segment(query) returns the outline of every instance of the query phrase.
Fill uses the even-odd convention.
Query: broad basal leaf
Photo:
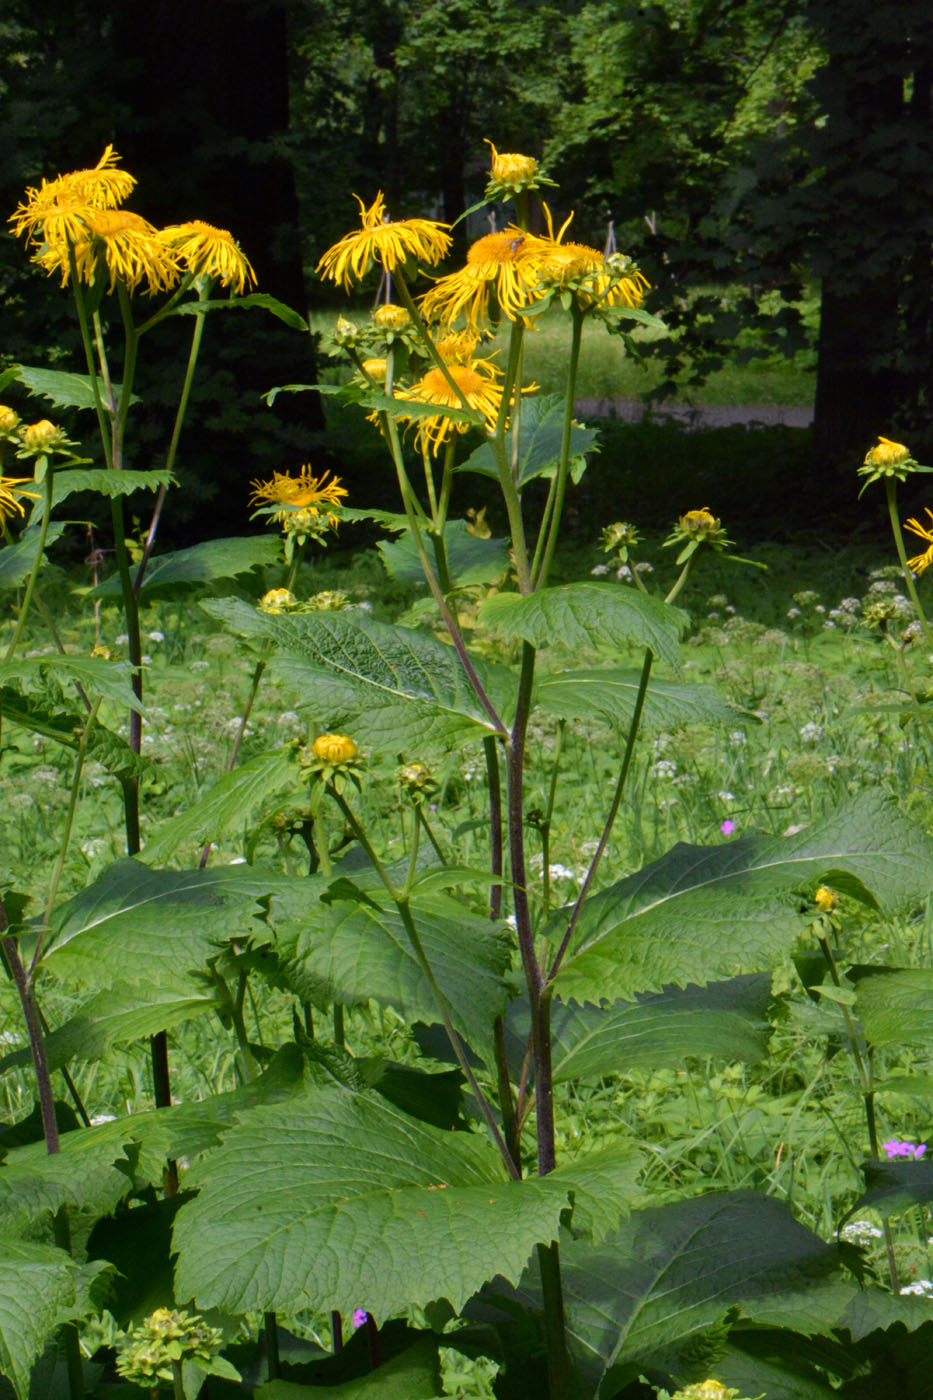
[[[382,623],[352,611],[290,615],[265,615],[232,598],[203,604],[207,611],[247,637],[274,640],[279,653],[275,671],[298,688],[316,716],[344,717],[356,736],[376,745],[389,745],[394,753],[411,742],[455,744],[491,731],[494,725],[480,703],[454,650],[428,634]],[[491,685],[489,671],[476,661],[476,668],[487,687]]]
[[[868,1041],[877,1046],[903,1043],[925,1045],[933,1044],[933,968],[915,968],[880,972],[858,978],[856,989],[856,1009]]]
[[[556,642],[572,651],[587,647],[617,650],[633,644],[650,649],[656,657],[675,667],[678,663],[678,640],[686,622],[686,613],[659,600],[618,584],[590,580],[546,588],[525,597],[516,593],[500,593],[487,598],[480,609],[480,620],[490,628],[539,646]]]
[[[659,994],[640,997],[636,1003],[618,1002],[608,1007],[564,1005],[555,999],[552,1012],[553,1075],[555,1083],[623,1073],[636,1068],[679,1067],[691,1056],[729,1061],[755,1062],[766,1056],[770,1029],[766,1016],[771,994],[769,974],[753,974],[701,987],[669,988]],[[522,1044],[526,1044],[530,1025],[526,1004],[523,999],[513,1003],[508,1015],[508,1026]]]
[[[451,584],[455,588],[496,581],[505,574],[509,566],[508,539],[479,538],[470,533],[465,520],[456,520],[445,523],[444,540],[447,565]],[[385,568],[392,577],[407,582],[424,583],[424,574],[414,537],[407,529],[396,541],[379,541],[378,548]],[[439,568],[431,535],[425,533],[422,537],[429,562],[437,574]]]
[[[257,756],[224,775],[190,807],[180,814],[161,823],[146,843],[142,856],[147,862],[157,864],[173,857],[186,864],[207,841],[215,841],[232,829],[244,827],[269,796],[299,784],[300,776],[291,749],[279,749]]]
[[[684,1341],[718,1322],[731,1307],[748,1317],[772,1321],[785,1304],[802,1314],[807,1297],[811,1308],[804,1322],[815,1330],[836,1320],[856,1288],[835,1277],[840,1263],[837,1247],[825,1243],[795,1220],[783,1203],[750,1191],[716,1193],[635,1212],[598,1247],[581,1240],[567,1240],[560,1248],[568,1331],[572,1350],[585,1375],[613,1395],[613,1368],[657,1365]],[[537,1289],[534,1281],[519,1292],[536,1307]]]
[[[640,671],[607,668],[582,671],[561,671],[541,677],[536,684],[536,703],[546,711],[568,719],[603,719],[611,724],[627,727],[631,721],[639,687]],[[688,685],[652,678],[647,689],[642,715],[642,725],[673,729],[689,723],[715,723],[735,719],[740,713],[721,698],[714,686]]]
[[[26,1400],[30,1392],[30,1372],[33,1364],[60,1325],[65,1321],[88,1315],[82,1304],[87,1296],[81,1269],[65,1250],[0,1234],[0,1363],[0,1373],[12,1382],[19,1400]],[[89,1277],[100,1269],[93,1267],[82,1272]]]
[[[616,1212],[623,1209],[634,1169],[631,1156],[576,1167],[542,1178],[510,1183],[489,1140],[469,1133],[446,1133],[409,1117],[375,1096],[323,1089],[281,1107],[259,1108],[191,1173],[201,1194],[179,1213],[174,1235],[177,1295],[195,1298],[198,1308],[220,1307],[228,1312],[368,1309],[378,1320],[445,1296],[457,1310],[484,1281],[497,1273],[516,1280],[537,1241],[553,1239],[571,1194],[598,1211],[614,1196]]]
[[[17,587],[27,579],[33,567],[39,542],[39,526],[35,525],[26,529],[15,543],[4,545],[0,550],[0,589]],[[47,531],[46,547],[60,537],[65,528],[63,524],[56,522],[51,522]]]
[[[88,491],[111,497],[126,495],[138,490],[156,491],[163,485],[173,485],[175,480],[171,472],[163,469],[141,471],[96,469],[68,469],[55,472],[52,499],[53,507],[74,493]]]
[[[91,378],[86,375],[19,365],[17,369],[19,380],[27,386],[31,392],[49,399],[57,407],[68,407],[93,409],[96,403]],[[122,395],[122,385],[113,382],[112,389],[115,404],[119,406]],[[104,385],[98,380],[99,394],[104,397]],[[137,395],[131,395],[130,402],[135,404],[140,401]]]
[[[520,486],[539,476],[553,476],[560,458],[563,428],[564,400],[562,394],[523,398],[521,409],[519,437]],[[579,480],[585,465],[585,454],[596,447],[598,432],[574,422],[571,430],[570,447],[573,481]],[[455,470],[462,472],[474,472],[495,478],[499,476],[491,444],[485,443]],[[509,462],[513,462],[513,428],[506,433],[506,455]]]
[[[36,657],[23,657],[0,663],[0,685],[5,687],[14,681],[24,682],[27,688],[37,685],[44,685],[48,679],[55,679],[63,688],[78,681],[90,697],[101,697],[143,713],[143,708],[131,689],[132,666],[127,662],[110,661],[94,657],[50,652]]]
[[[766,968],[782,957],[801,925],[798,891],[822,881],[834,886],[833,872],[846,872],[860,883],[851,888],[871,891],[863,897],[892,913],[923,897],[933,881],[933,840],[903,818],[892,801],[876,790],[863,792],[830,817],[789,838],[754,834],[717,847],[678,845],[659,860],[589,899],[584,905],[570,952],[559,974],[557,985],[564,999],[592,1000],[628,997],[670,983],[679,985]],[[560,935],[562,926],[555,920],[554,933]]]
[[[119,983],[180,991],[190,996],[189,971],[203,966],[225,940],[248,934],[251,915],[259,912],[258,901],[263,884],[250,870],[244,879],[225,868],[183,871],[154,870],[134,859],[122,860],[109,867],[95,882],[54,911],[42,963],[61,979],[105,989]]]
[[[438,1006],[428,980],[416,956],[398,910],[371,902],[312,903],[305,895],[302,924],[278,944],[286,961],[285,976],[319,989],[319,995],[348,1005],[365,1004],[370,998],[394,1007],[412,1018],[438,1019]],[[444,894],[424,894],[414,901],[411,909],[424,952],[453,1015],[455,1026],[477,1048],[490,1038],[495,1017],[504,1013],[508,995],[504,977],[510,965],[511,941],[506,927],[475,915],[460,902]],[[270,923],[276,924],[276,904],[270,911]]]
[[[281,562],[281,543],[273,535],[209,540],[189,548],[151,558],[143,581],[142,593],[150,598],[181,585],[231,579],[258,567],[269,567]],[[90,596],[103,597],[119,597],[121,593],[119,576],[113,575],[93,590]]]
[[[154,987],[116,987],[112,990],[98,993],[73,1013],[65,1023],[46,1036],[45,1045],[49,1068],[55,1070],[72,1061],[87,1062],[99,1059],[113,1046],[153,1035],[213,1009],[217,1005],[214,993],[193,983],[187,996]],[[31,1064],[30,1051],[25,1047],[0,1058],[0,1072],[9,1068]]]

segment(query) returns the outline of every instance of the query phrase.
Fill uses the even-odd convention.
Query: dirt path
[[[657,422],[669,420],[680,422],[693,429],[716,428],[738,425],[771,427],[778,426],[805,428],[811,425],[813,418],[812,408],[787,405],[712,405],[697,407],[680,404],[649,406],[638,400],[602,398],[577,399],[575,406],[576,415],[583,420],[613,418],[627,422],[636,423],[646,419]]]

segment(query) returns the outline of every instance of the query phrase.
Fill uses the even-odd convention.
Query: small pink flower
[[[893,1139],[882,1144],[882,1148],[889,1159],[903,1157],[916,1160],[922,1158],[926,1151],[926,1144],[915,1145],[909,1142]]]
[[[730,819],[725,819],[720,826],[720,831],[726,835],[730,835],[735,829],[735,823]]]
[[[368,1316],[366,1310],[358,1308],[353,1312],[352,1319],[352,1324],[354,1329],[358,1329],[366,1324]]]

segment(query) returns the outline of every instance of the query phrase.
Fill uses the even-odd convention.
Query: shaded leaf
[[[582,671],[560,671],[540,678],[536,685],[536,702],[543,709],[564,718],[583,719],[601,718],[614,725],[627,726],[631,721],[639,687],[640,671],[607,668]],[[675,728],[688,723],[715,723],[743,717],[737,709],[722,699],[715,687],[702,685],[683,685],[676,682],[651,679],[647,689],[641,723],[650,727]]]
[[[94,409],[96,403],[90,377],[86,375],[19,365],[17,369],[17,377],[31,392],[49,399],[55,406]],[[114,402],[119,405],[122,394],[122,384],[112,383]],[[132,394],[130,400],[131,404],[140,402],[139,396]],[[104,396],[104,385],[98,380],[100,395]]]
[[[40,529],[37,524],[26,529],[17,541],[0,548],[0,588],[8,588],[17,587],[27,579],[33,567],[39,542]],[[47,532],[46,547],[59,538],[66,527],[58,522],[51,522]]]
[[[218,1306],[229,1312],[336,1308],[346,1314],[363,1306],[379,1320],[445,1296],[456,1310],[493,1274],[517,1279],[535,1243],[555,1237],[561,1215],[573,1191],[580,1214],[623,1211],[634,1173],[633,1154],[582,1162],[544,1178],[508,1182],[497,1153],[485,1137],[441,1131],[411,1118],[377,1097],[324,1088],[286,1106],[259,1108],[191,1173],[201,1194],[179,1213],[174,1233],[178,1296],[194,1297],[199,1308]]]
[[[894,803],[875,789],[857,795],[829,818],[787,838],[753,834],[715,848],[679,844],[657,861],[594,896],[584,904],[570,952],[557,978],[563,999],[590,1000],[623,998],[671,983],[679,985],[766,968],[782,957],[802,925],[796,891],[820,880],[834,886],[833,871],[848,871],[887,912],[906,908],[926,893],[933,878],[933,840],[902,817]],[[556,934],[563,926],[555,919]]]
[[[255,1393],[257,1400],[428,1400],[445,1394],[441,1382],[436,1342],[425,1337],[415,1345],[368,1374],[333,1386],[310,1386],[282,1380],[269,1381],[259,1386]]]
[[[201,315],[220,310],[261,308],[268,311],[293,329],[308,332],[308,319],[268,293],[251,293],[246,295],[218,299],[186,301],[171,309],[170,315]],[[310,388],[315,386],[284,386],[294,388]],[[275,398],[269,397],[269,404],[273,402]],[[279,391],[269,391],[273,396]]]
[[[37,657],[17,657],[10,661],[0,663],[0,685],[5,687],[12,681],[44,684],[51,678],[63,685],[78,681],[91,696],[100,696],[121,705],[143,712],[141,703],[133,693],[131,684],[132,668],[129,662],[109,661],[100,658],[50,652]]]
[[[64,1250],[3,1235],[0,1239],[0,1255],[4,1261],[0,1273],[0,1373],[10,1379],[20,1400],[28,1400],[31,1367],[58,1327],[65,1321],[89,1315],[87,1288],[80,1268]],[[100,1270],[96,1267],[82,1271],[87,1279]]]
[[[678,663],[678,640],[686,622],[686,613],[631,588],[593,580],[545,588],[526,596],[515,593],[499,593],[486,599],[480,609],[481,622],[494,630],[520,638],[536,646],[557,642],[571,650],[587,647],[618,649],[633,644],[650,648],[656,657],[675,667]]]
[[[444,540],[450,580],[454,588],[496,581],[504,575],[509,566],[508,539],[478,538],[468,532],[466,520],[456,520],[445,523]],[[395,541],[380,540],[377,546],[385,568],[391,576],[402,581],[424,583],[424,573],[413,536],[407,531]],[[437,566],[431,536],[424,534],[424,543],[429,561],[436,572]]]
[[[553,476],[560,458],[563,427],[564,399],[562,395],[522,398],[519,450],[520,462],[520,486],[539,476]],[[597,446],[598,431],[573,423],[570,440],[570,454],[573,480],[578,482],[585,464],[584,455]],[[473,472],[496,478],[498,473],[492,447],[486,442],[455,469],[460,472]],[[509,462],[513,460],[513,434],[511,426],[506,435],[506,452]]]
[[[52,503],[53,508],[73,493],[88,491],[111,497],[127,495],[139,490],[157,491],[162,485],[175,485],[175,479],[170,471],[163,469],[141,471],[97,469],[67,469],[55,472],[53,484]]]
[[[151,597],[180,585],[192,583],[205,583],[236,577],[258,567],[269,567],[281,562],[281,541],[272,535],[213,539],[185,549],[151,558],[143,581],[142,594]],[[119,575],[113,575],[90,592],[91,597],[121,597]]]
[[[913,968],[880,972],[859,978],[856,990],[856,1009],[868,1040],[877,1046],[905,1043],[925,1045],[933,1043],[933,968]]]
[[[847,1218],[857,1210],[870,1207],[885,1215],[902,1211],[917,1203],[922,1204],[933,1200],[933,1161],[925,1157],[918,1160],[905,1158],[866,1161],[861,1163],[867,1190],[848,1214]]]

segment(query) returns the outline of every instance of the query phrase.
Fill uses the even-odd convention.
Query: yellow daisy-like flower
[[[500,371],[488,360],[479,359],[465,364],[448,364],[449,373],[470,407],[482,414],[491,432],[499,411],[501,395]],[[396,398],[437,405],[442,408],[463,409],[463,403],[439,367],[433,367],[408,389],[396,389]],[[467,421],[454,420],[442,413],[417,419],[416,442],[420,450],[437,453],[453,432],[464,433],[470,425]]]
[[[374,322],[380,329],[394,331],[404,330],[411,325],[411,316],[405,307],[391,303],[386,303],[376,308],[372,313]]]
[[[49,181],[43,180],[39,187],[27,188],[26,197],[10,218],[15,235],[25,235],[28,242],[49,242],[47,225],[50,220],[61,219],[65,210],[81,206],[90,210],[116,209],[131,193],[137,181],[127,172],[113,168],[120,158],[109,143],[96,167],[63,174]],[[73,241],[81,234],[75,234]]]
[[[879,435],[879,443],[868,451],[864,460],[864,466],[883,471],[900,466],[911,458],[910,450],[904,445]]]
[[[450,332],[436,341],[436,347],[439,355],[447,364],[468,364],[474,357],[479,341],[477,336],[468,331]]]
[[[549,228],[548,251],[540,258],[539,277],[543,288],[571,292],[581,310],[588,311],[598,307],[639,306],[650,284],[627,255],[616,253],[608,256],[587,245],[571,241],[564,244],[563,236],[572,219],[571,213],[554,237],[550,210],[544,205]]]
[[[194,220],[181,224],[167,227],[158,233],[158,240],[174,251],[184,268],[193,275],[207,277],[233,289],[238,295],[243,293],[246,287],[256,283],[255,274],[248,260],[229,231],[198,220]]]
[[[517,153],[499,153],[491,141],[487,141],[491,154],[491,178],[500,185],[514,189],[527,188],[534,180],[538,170],[538,163],[535,158]]]
[[[297,477],[275,472],[270,482],[253,481],[252,505],[279,504],[286,508],[277,513],[276,519],[289,533],[303,535],[323,535],[324,530],[337,528],[340,518],[331,511],[321,511],[321,505],[339,505],[342,498],[350,494],[335,476],[328,482],[327,473],[318,478],[314,476],[309,465],[303,465]]]
[[[24,516],[24,508],[18,497],[24,497],[32,499],[38,499],[40,494],[23,488],[34,485],[32,478],[22,478],[0,477],[0,522],[4,522],[15,515]]]
[[[392,222],[387,219],[383,195],[379,191],[374,202],[367,210],[359,196],[354,196],[359,204],[362,229],[344,236],[320,258],[317,270],[321,276],[343,284],[348,291],[354,281],[359,282],[376,262],[391,273],[411,257],[435,265],[444,257],[451,244],[447,226],[431,220],[411,219]]]
[[[697,536],[709,535],[720,527],[720,521],[706,507],[687,511],[680,519],[679,524],[681,529],[686,533]]]
[[[933,530],[925,527],[917,519],[910,519],[905,522],[905,528],[930,543],[925,552],[908,560],[908,566],[915,575],[920,576],[933,562]],[[933,523],[933,511],[925,507],[926,512]]]
[[[177,258],[172,249],[159,241],[157,229],[141,216],[127,211],[106,209],[91,212],[83,219],[84,229],[80,239],[73,242],[73,253],[79,280],[91,284],[101,263],[110,274],[110,291],[118,280],[131,292],[142,284],[150,295],[168,289],[177,281],[179,270]],[[68,247],[70,236],[56,236],[34,260],[49,273],[60,271],[63,286],[67,284],[70,274]]]
[[[312,751],[317,759],[329,765],[343,764],[351,761],[358,756],[358,746],[351,737],[330,733],[316,737],[312,745]]]
[[[495,290],[502,313],[510,320],[516,320],[534,299],[542,251],[547,244],[513,225],[505,230],[485,235],[470,246],[464,268],[438,280],[422,299],[421,308],[426,320],[452,324],[461,314],[465,316],[469,330],[474,333],[488,323],[488,304],[491,291]]]

